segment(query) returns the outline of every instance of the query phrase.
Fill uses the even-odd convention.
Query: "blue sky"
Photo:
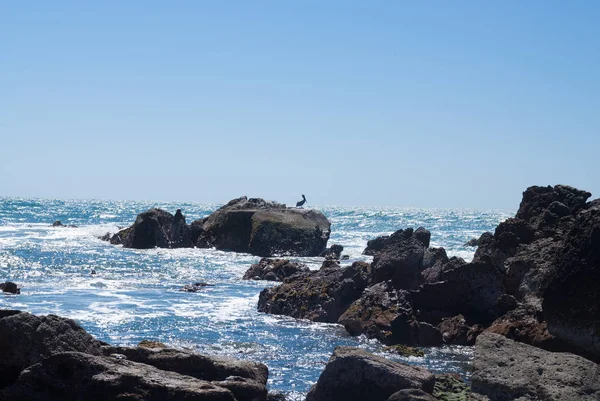
[[[0,196],[177,200],[221,203],[243,194],[293,203],[304,193],[312,204],[516,209],[523,190],[529,185],[570,184],[600,195],[600,170],[597,166],[600,130],[600,3],[593,1],[423,1],[300,1],[126,1],[81,2],[53,1],[0,2]]]

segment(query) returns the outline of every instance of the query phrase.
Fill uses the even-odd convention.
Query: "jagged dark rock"
[[[234,395],[237,401],[245,401],[266,400],[267,390],[266,386],[268,375],[268,368],[263,364],[223,357],[210,356],[160,347],[135,347],[137,348],[108,346],[103,348],[103,354],[108,355],[122,355],[131,361],[153,366],[162,370],[175,372],[184,375],[193,377],[230,390]]]
[[[184,285],[180,290],[180,291],[185,292],[197,292],[205,288],[206,287],[211,287],[215,284],[211,284],[202,282],[196,282],[198,283],[187,284],[189,285]]]
[[[488,397],[489,401],[518,400],[547,400],[576,401],[591,401],[600,399],[600,367],[596,364],[579,356],[571,354],[550,352],[528,345],[519,343],[497,334],[485,333],[478,337],[476,344],[472,378],[472,392]]]
[[[4,311],[0,316],[0,362],[0,388],[14,382],[23,369],[40,362],[44,358],[56,353],[70,351],[79,351],[94,355],[100,355],[103,343],[95,339],[90,335],[74,321],[53,315],[43,316],[36,316],[25,312],[13,311]]]
[[[301,263],[293,262],[287,259],[280,259],[262,258],[257,264],[253,264],[246,272],[242,278],[246,280],[258,280],[281,281],[296,274],[309,272],[310,270],[307,266]]]
[[[13,282],[7,281],[8,282],[0,283],[0,289],[3,293],[4,292],[15,294],[20,294],[20,289],[17,284]]]
[[[478,261],[465,264],[459,264],[450,270],[444,270],[443,281],[423,284],[418,290],[413,292],[412,297],[415,307],[423,311],[437,311],[439,315],[448,317],[462,314],[477,323],[490,322],[497,317],[497,306],[498,298],[504,294],[503,275],[488,261]]]
[[[337,347],[320,376],[317,382],[311,389],[306,397],[306,401],[386,401],[392,394],[404,389],[419,389],[429,393],[433,392],[435,378],[428,370],[424,368],[391,361],[381,357],[370,354],[361,349],[350,347]]]
[[[370,271],[370,265],[363,262],[355,262],[350,267],[323,269],[295,275],[285,279],[282,285],[264,289],[259,295],[258,311],[274,314],[285,315],[320,322],[335,323],[352,302],[358,298],[369,283]]]
[[[458,374],[439,374],[435,376],[435,382],[434,389],[432,394],[435,400],[444,401],[469,401],[470,387]]]
[[[580,349],[582,354],[600,362],[600,293],[600,202],[589,206],[577,214],[572,226],[566,235],[565,244],[558,256],[555,266],[542,280],[541,291],[543,295],[543,313],[548,325],[548,331],[557,337]]]
[[[110,241],[113,244],[122,244],[125,248],[148,249],[156,247],[163,248],[171,248],[192,247],[190,227],[186,224],[185,219],[180,209],[173,215],[161,209],[155,208],[139,214],[131,227],[124,229],[113,235]]]
[[[102,236],[98,237],[99,240],[110,242],[112,235],[109,231]]]
[[[558,185],[554,187],[530,187],[524,192],[522,201],[516,216],[498,225],[493,237],[479,246],[473,261],[489,259],[503,275],[506,293],[526,307],[496,322],[494,330],[530,344],[535,344],[548,349],[565,349],[595,360],[600,360],[600,346],[596,340],[600,332],[600,293],[596,288],[600,278],[600,204],[598,200],[586,203],[591,194],[568,186]],[[497,309],[515,307],[504,303],[498,304]],[[522,310],[534,311],[528,314]]]

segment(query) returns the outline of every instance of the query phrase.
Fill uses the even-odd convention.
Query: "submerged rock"
[[[95,339],[90,335],[74,321],[53,315],[43,316],[36,316],[25,312],[13,311],[0,311],[0,352],[0,388],[5,386],[15,381],[23,369],[40,362],[44,358],[56,353],[70,351],[79,351],[94,355],[100,355],[103,343]]]
[[[424,357],[425,355],[424,351],[420,349],[399,344],[397,345],[388,346],[384,349],[388,352],[407,357]]]
[[[361,349],[350,347],[337,347],[315,385],[310,389],[305,401],[385,401],[393,394],[404,389],[420,389],[427,393],[432,393],[434,386],[435,378],[427,369],[396,362],[368,353]]]
[[[262,258],[257,264],[253,264],[246,272],[242,278],[246,280],[260,280],[281,281],[296,274],[309,272],[310,270],[307,266],[301,263],[292,262],[287,259],[278,259]]]
[[[475,350],[474,367],[472,378],[472,392],[486,396],[490,401],[513,400],[519,399],[536,400],[588,401],[600,399],[600,367],[596,364],[579,356],[565,353],[553,353],[528,345],[513,341],[497,334],[485,333],[478,337]]]

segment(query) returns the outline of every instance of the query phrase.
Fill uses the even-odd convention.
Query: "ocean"
[[[208,249],[164,249],[142,250],[125,249],[102,241],[97,237],[131,225],[137,214],[155,206],[173,213],[181,207],[188,223],[209,214],[219,206],[198,203],[0,198],[0,281],[15,281],[21,288],[21,295],[0,294],[0,308],[24,310],[36,314],[55,314],[74,319],[98,339],[117,345],[134,345],[144,339],[161,341],[172,347],[262,362],[269,367],[269,389],[286,392],[290,400],[302,400],[311,385],[316,382],[334,348],[339,345],[357,346],[386,357],[426,367],[435,372],[456,372],[469,379],[473,348],[456,346],[424,349],[426,356],[405,358],[387,353],[378,342],[361,337],[350,337],[341,325],[316,323],[260,313],[255,309],[261,289],[278,283],[242,280],[243,273],[260,257]],[[378,208],[317,206],[332,222],[332,234],[328,245],[341,244],[349,258],[343,265],[358,261],[370,261],[370,257],[361,255],[368,240],[402,228],[423,226],[432,232],[432,246],[443,246],[449,255],[472,259],[474,248],[465,247],[464,243],[486,231],[492,231],[499,222],[512,215],[514,211]],[[183,285],[201,281],[215,285],[196,293],[179,292]],[[291,258],[308,264],[313,270],[320,267],[323,258]],[[78,227],[50,227],[55,220]]]

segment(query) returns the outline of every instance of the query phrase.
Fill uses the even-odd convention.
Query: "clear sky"
[[[52,1],[6,1],[0,3],[0,196],[198,201],[223,203],[242,194],[293,203],[304,193],[312,204],[516,209],[523,190],[529,185],[570,184],[600,195],[600,1],[278,1]]]

